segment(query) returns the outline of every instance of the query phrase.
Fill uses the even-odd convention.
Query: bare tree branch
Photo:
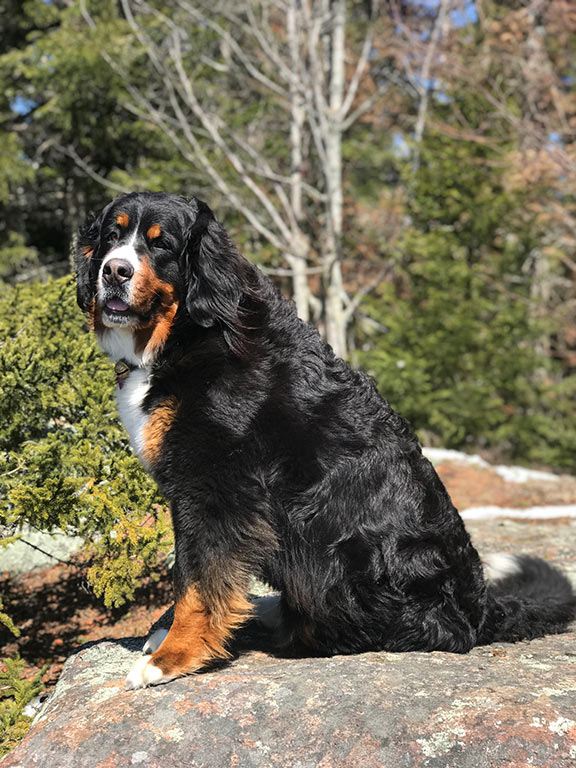
[[[449,19],[449,11],[451,7],[451,0],[439,0],[438,11],[429,38],[420,75],[421,95],[414,132],[414,138],[416,149],[413,160],[413,170],[417,172],[420,162],[420,145],[424,132],[430,96],[432,89],[431,77],[432,73],[432,64],[436,54],[438,44],[445,32],[446,23]]]
[[[209,133],[216,146],[220,148],[239,176],[242,181],[260,202],[266,210],[282,236],[289,242],[290,238],[290,231],[265,192],[254,181],[249,175],[239,156],[226,144],[214,121],[202,107],[197,99],[190,80],[185,71],[181,57],[180,38],[174,37],[170,55],[174,63],[186,96],[186,102],[191,108],[204,127]]]
[[[88,176],[101,185],[117,193],[123,194],[129,192],[129,188],[115,183],[107,179],[96,171],[84,160],[80,157],[72,146],[65,146],[58,144],[53,144],[52,148],[61,153],[71,158],[78,167]]]
[[[342,123],[342,130],[345,132],[359,119],[365,114],[367,114],[374,106],[379,99],[383,97],[384,89],[376,91],[344,119]]]
[[[288,94],[284,88],[270,78],[255,66],[231,34],[218,23],[213,20],[206,14],[202,14],[198,9],[186,0],[177,0],[177,4],[191,16],[198,23],[202,23],[214,31],[228,44],[240,63],[244,66],[247,72],[256,80],[260,82],[272,92],[285,98],[288,98]]]
[[[271,63],[277,67],[278,71],[288,83],[293,76],[293,70],[287,66],[285,62],[274,47],[273,40],[266,34],[267,24],[263,25],[259,24],[255,16],[252,3],[248,2],[245,5],[250,23],[249,29],[252,34]],[[287,6],[289,4],[281,3],[276,3],[277,7]],[[286,13],[286,7],[282,8]]]
[[[348,302],[344,311],[344,315],[348,324],[360,305],[363,299],[381,284],[388,271],[388,266],[379,271],[375,277],[368,283],[363,286],[356,293]]]
[[[269,267],[265,265],[259,264],[258,267],[263,273],[273,276],[293,277],[293,270],[283,268]],[[304,271],[306,275],[317,275],[322,274],[323,270],[322,265],[317,267],[307,267]]]
[[[369,57],[372,50],[374,31],[374,27],[373,23],[369,23],[360,55],[358,59],[354,73],[350,81],[347,92],[344,98],[341,109],[340,118],[342,121],[346,117],[352,106],[365,69],[368,63]],[[371,11],[371,22],[376,16],[378,8],[378,0],[373,0]]]

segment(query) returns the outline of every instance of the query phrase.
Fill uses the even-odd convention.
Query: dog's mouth
[[[123,313],[129,311],[129,306],[126,302],[119,298],[111,298],[106,302],[105,307],[108,310],[113,313]]]
[[[134,310],[124,299],[118,296],[113,296],[105,299],[102,305],[102,320],[105,325],[110,327],[117,326],[130,326],[139,324],[142,320],[142,315]]]

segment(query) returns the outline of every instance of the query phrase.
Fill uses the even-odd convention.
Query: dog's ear
[[[89,213],[84,223],[79,230],[74,261],[76,273],[77,299],[79,306],[86,311],[90,308],[96,293],[96,281],[100,259],[98,254],[100,245],[101,227],[104,218],[112,202],[100,211]]]
[[[195,323],[205,328],[217,326],[222,329],[228,345],[234,352],[241,354],[245,349],[246,333],[253,325],[253,315],[258,299],[255,281],[255,269],[238,252],[223,227],[218,223],[209,207],[201,201],[193,199],[189,202],[193,221],[184,255],[183,269],[186,286],[186,310]]]

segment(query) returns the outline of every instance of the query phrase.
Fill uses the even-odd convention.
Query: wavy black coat
[[[175,597],[199,582],[208,598],[245,585],[248,573],[257,573],[281,593],[283,617],[292,637],[322,654],[347,653],[381,649],[466,652],[478,643],[525,638],[562,630],[575,613],[574,597],[564,577],[541,562],[529,596],[517,580],[504,581],[500,587],[486,587],[481,562],[459,515],[430,462],[423,455],[409,424],[379,395],[370,379],[335,356],[314,328],[298,319],[294,308],[252,264],[242,258],[205,203],[168,196],[149,196],[148,205],[174,207],[175,242],[184,244],[181,252],[174,246],[173,258],[178,260],[178,289],[184,297],[167,344],[154,364],[145,408],[174,396],[181,404],[152,472],[171,505],[176,538]]]

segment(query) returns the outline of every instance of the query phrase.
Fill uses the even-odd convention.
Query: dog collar
[[[114,368],[117,380],[118,387],[121,389],[129,375],[134,369],[135,371],[136,366],[129,364],[126,360],[122,359],[115,363]]]

